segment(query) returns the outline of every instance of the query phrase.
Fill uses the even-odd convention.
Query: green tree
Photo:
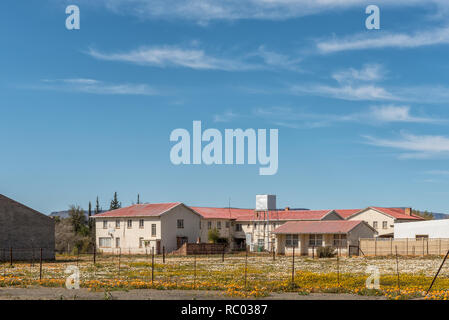
[[[214,228],[214,229],[209,230],[208,234],[208,238],[209,242],[216,243],[217,243],[220,237],[220,233],[219,233],[218,229]]]
[[[413,210],[412,212],[413,214],[421,217],[427,220],[433,220],[434,218],[433,214],[430,211],[429,213],[426,209],[424,212],[417,210]]]
[[[86,235],[89,233],[86,224],[86,217],[83,209],[78,206],[72,205],[69,210],[69,218],[75,234]]]
[[[140,194],[138,194],[137,197],[137,204],[140,204]]]
[[[91,201],[89,201],[88,210],[88,222],[89,230],[91,231],[93,227],[93,222],[91,218],[92,214],[92,206]]]
[[[99,199],[97,195],[96,201],[95,214],[97,214],[101,212],[101,209],[99,203]]]
[[[115,210],[121,208],[121,204],[118,200],[117,192],[115,192],[114,195],[113,200],[111,200],[110,206],[110,210]]]

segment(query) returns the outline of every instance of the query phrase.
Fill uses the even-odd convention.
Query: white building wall
[[[399,223],[394,225],[394,238],[414,238],[418,235],[426,235],[430,238],[449,238],[449,219],[445,219],[443,220],[431,220],[427,221],[411,222]]]
[[[177,249],[177,237],[187,237],[187,241],[190,243],[196,243],[201,234],[200,225],[201,217],[189,209],[181,205],[174,208],[161,216],[161,232],[162,236],[161,246],[165,246],[166,253]],[[177,222],[178,218],[184,220],[184,229],[177,228]]]

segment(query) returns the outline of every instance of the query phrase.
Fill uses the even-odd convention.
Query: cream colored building
[[[94,216],[96,231],[96,243],[97,247],[100,251],[108,253],[139,254],[150,253],[152,249],[157,254],[161,253],[164,247],[167,253],[175,250],[181,246],[184,242],[197,242],[201,234],[201,223],[202,217],[196,212],[182,203],[163,203],[159,204],[139,204],[128,207],[102,213]]]
[[[362,220],[366,222],[375,229],[378,233],[378,237],[393,237],[394,233],[394,225],[398,223],[407,222],[411,222],[422,221],[423,218],[412,215],[412,211],[411,208],[390,208],[372,207],[368,207],[348,217],[347,216],[347,220]]]
[[[373,238],[378,233],[364,221],[330,220],[324,221],[291,221],[287,222],[273,232],[276,237],[276,249],[278,253],[285,254],[306,255],[317,255],[317,248],[322,247],[333,247],[339,255],[348,255],[349,246],[357,246],[359,238]]]
[[[392,208],[370,207],[364,209],[330,210],[312,210],[300,209],[292,210],[288,208],[281,210],[275,208],[275,196],[269,195],[264,195],[256,197],[256,210],[252,209],[201,207],[190,207],[180,203],[140,204],[107,212],[94,216],[96,223],[97,248],[104,252],[138,253],[142,254],[153,250],[157,253],[161,253],[163,247],[167,253],[177,249],[184,243],[209,242],[208,237],[210,230],[215,229],[219,231],[220,242],[227,243],[230,250],[245,250],[248,246],[251,251],[272,251],[288,253],[289,249],[284,246],[287,241],[282,234],[278,234],[279,228],[292,222],[315,222],[314,226],[323,225],[328,221],[337,221],[354,223],[364,221],[364,225],[357,224],[357,228],[350,231],[351,237],[392,236],[394,223],[423,220],[422,218],[413,216],[410,208]],[[294,240],[299,242],[299,252],[306,254],[306,243],[313,243],[311,233],[304,232],[296,235]],[[334,244],[334,233],[323,233],[321,238],[316,241],[322,245]],[[376,232],[358,232],[358,228],[366,229],[367,224]]]

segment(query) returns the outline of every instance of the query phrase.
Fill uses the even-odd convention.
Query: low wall
[[[359,239],[359,245],[361,254],[371,256],[380,256],[395,255],[397,251],[397,255],[421,256],[426,255],[445,255],[449,248],[449,238],[434,239],[436,238],[426,239],[404,238],[400,239],[386,238],[375,238],[373,239]]]
[[[206,243],[184,243],[179,249],[172,252],[171,254],[178,255],[191,255],[212,254],[222,254],[226,248],[226,245],[222,244]]]

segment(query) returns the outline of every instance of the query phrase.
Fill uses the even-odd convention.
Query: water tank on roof
[[[276,195],[256,195],[256,211],[276,210]]]

